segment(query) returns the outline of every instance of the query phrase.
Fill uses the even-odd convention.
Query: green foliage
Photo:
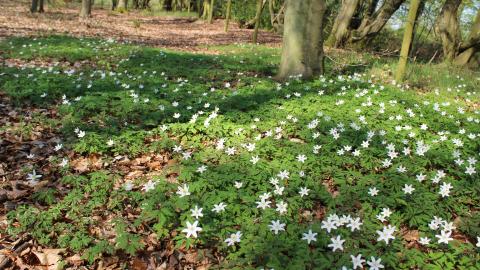
[[[22,205],[7,214],[9,235],[29,234],[44,246],[65,248],[80,253],[91,265],[98,259],[114,254],[134,256],[148,245],[148,237],[155,236],[161,245],[173,242],[178,249],[203,248],[218,250],[226,259],[220,267],[228,269],[258,268],[293,269],[336,269],[351,265],[349,254],[381,257],[386,269],[478,269],[478,251],[473,245],[479,233],[479,191],[475,176],[466,175],[463,168],[452,163],[452,139],[465,138],[458,130],[478,135],[478,110],[471,104],[479,98],[477,73],[464,73],[438,66],[413,65],[416,72],[410,78],[414,85],[425,84],[428,91],[419,92],[381,84],[380,78],[392,68],[392,62],[369,55],[344,55],[345,62],[364,61],[370,66],[348,68],[328,60],[331,74],[311,81],[294,79],[281,85],[271,79],[279,59],[279,49],[248,45],[234,45],[211,48],[222,54],[217,56],[190,54],[91,39],[50,37],[36,40],[8,39],[0,44],[7,57],[59,59],[58,49],[70,51],[66,61],[85,60],[103,64],[95,69],[88,65],[70,73],[68,68],[0,68],[0,87],[19,105],[58,109],[58,119],[50,123],[51,127],[62,126],[58,130],[64,141],[64,146],[77,155],[101,157],[103,169],[81,174],[69,168],[59,171],[58,190],[50,188],[37,191],[31,198],[44,206]],[[427,248],[407,243],[403,233],[413,230],[436,241],[435,234],[428,226],[434,215],[453,222],[469,241],[454,240],[447,246],[433,243]],[[362,218],[361,232],[340,228],[334,232],[346,240],[343,252],[332,252],[328,246],[332,234],[321,228],[321,221],[333,213]],[[425,156],[399,154],[393,167],[379,166],[386,157],[386,145],[392,143],[400,153],[407,146],[413,151],[420,140],[431,145]],[[393,213],[387,221],[398,228],[394,241],[386,245],[377,240],[377,232],[384,224],[375,217],[387,206]],[[274,207],[263,210],[256,207],[260,194],[272,192],[272,205],[284,200],[288,205],[287,212],[280,216]],[[431,181],[439,169],[447,173],[443,181],[453,183],[451,197],[442,198]],[[190,210],[197,206],[203,209],[198,238],[188,238],[182,230],[194,220]],[[273,194],[270,179],[283,170],[290,172],[289,178],[280,180],[284,195]],[[461,158],[478,155],[479,141],[464,139]],[[286,224],[286,231],[275,235],[269,230],[270,221],[277,219]],[[131,189],[127,187],[125,167],[129,170],[144,170],[145,174],[131,180]],[[226,138],[225,148],[236,147],[236,155],[227,155],[215,147],[221,138]],[[300,237],[310,229],[318,233],[317,240],[309,245]],[[241,242],[229,247],[224,240],[238,231],[242,232]],[[338,154],[346,145],[360,150],[361,156],[353,156],[350,151]],[[404,184],[415,184],[415,192],[410,195],[403,193]],[[361,147],[369,131],[376,131],[368,147]],[[216,213],[211,210],[222,201],[227,205],[224,212]],[[428,181],[421,183],[414,181],[418,173],[426,173]],[[337,140],[332,138],[331,129],[345,129]],[[183,185],[187,185],[190,195],[181,197],[178,192]],[[302,186],[310,189],[309,195],[302,197],[297,194]],[[377,196],[367,195],[372,186],[381,191]],[[255,150],[247,151],[244,143],[255,143]],[[433,108],[435,103],[446,113],[444,117]],[[319,120],[315,128],[307,128],[313,119]],[[439,132],[449,135],[446,142],[441,141]],[[297,160],[303,153],[309,158],[303,163]],[[400,164],[409,169],[404,173],[397,172]],[[250,159],[258,155],[260,160],[254,165]],[[317,154],[313,152],[315,145],[321,145]],[[201,165],[207,166],[204,172],[197,171]],[[145,191],[150,180],[155,186]],[[412,139],[404,140],[412,132],[416,134]],[[217,116],[209,118],[218,106]],[[421,124],[427,124],[428,130],[421,130]],[[242,188],[235,187],[236,182],[242,182]],[[408,108],[416,117],[409,117]],[[383,102],[384,112],[378,111]],[[456,72],[444,78],[449,71]],[[361,124],[362,115],[367,123]]]

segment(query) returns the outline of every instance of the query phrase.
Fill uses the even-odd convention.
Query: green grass
[[[210,249],[226,257],[218,264],[225,269],[273,268],[278,269],[339,269],[343,266],[351,268],[350,255],[380,258],[387,269],[477,269],[480,259],[476,246],[480,219],[478,173],[465,174],[467,158],[479,158],[478,89],[478,74],[437,66],[412,65],[409,77],[415,90],[401,89],[390,84],[388,74],[395,66],[394,59],[379,59],[371,55],[330,54],[335,61],[327,60],[329,75],[310,81],[293,80],[280,84],[269,77],[275,75],[279,57],[279,49],[250,45],[237,45],[214,47],[221,55],[200,55],[92,39],[79,39],[55,36],[36,40],[21,38],[5,40],[0,46],[6,58],[37,59],[72,62],[88,60],[87,64],[70,73],[71,67],[37,68],[0,68],[0,89],[8,94],[17,105],[59,109],[60,134],[66,150],[78,156],[100,156],[109,166],[80,174],[71,167],[56,166],[67,154],[63,150],[30,166],[51,182],[32,196],[33,203],[27,203],[8,213],[9,234],[13,236],[29,234],[44,246],[66,248],[71,252],[79,253],[91,264],[106,256],[124,254],[134,256],[148,244],[157,250],[170,243],[184,251],[190,248]],[[155,177],[145,175],[132,180],[133,190],[125,190],[125,174],[118,169],[115,157],[126,156],[132,158],[160,155],[166,157]],[[358,216],[363,223],[360,230],[352,232],[344,225],[329,233],[320,226],[332,214]],[[455,239],[447,245],[437,243],[436,232],[428,227],[434,215],[456,224]],[[199,238],[189,238],[181,231],[194,219],[189,211],[197,205],[202,208],[204,216],[199,219]],[[377,241],[378,233],[387,223],[396,226],[395,239],[388,244]],[[419,236],[433,239],[429,246],[406,242],[404,237],[406,231],[418,231]],[[328,246],[331,238],[338,235],[346,240],[343,252],[333,252]],[[273,208],[259,209],[256,203],[264,192],[271,192]],[[273,193],[276,187],[269,180],[285,170],[289,172],[289,179],[279,179],[278,187],[284,187],[283,195]],[[391,166],[383,167],[388,144],[393,144],[398,155]],[[275,235],[267,227],[273,219],[286,224],[286,231]],[[237,231],[242,231],[241,243],[228,247],[224,240]],[[442,182],[454,185],[450,196],[443,198],[438,193]],[[310,229],[318,234],[317,240],[309,245],[301,237]],[[226,148],[235,147],[236,155],[228,155],[216,146],[223,137]],[[376,217],[385,207],[394,213],[383,224]],[[210,210],[221,201],[227,205],[225,212],[216,214]],[[459,166],[454,163],[453,151],[458,149],[465,164]],[[190,195],[182,197],[177,194],[178,186],[189,186]],[[440,184],[431,184],[439,169],[446,173]],[[424,155],[415,154],[421,141],[430,147]],[[143,191],[144,184],[151,180],[157,183],[152,191]],[[281,214],[275,209],[282,201],[288,204],[286,213]],[[408,183],[416,190],[409,196],[401,190]],[[148,236],[153,233],[162,245],[149,243]],[[415,180],[420,172],[428,176],[422,184]],[[310,189],[308,196],[300,197],[299,190],[304,187]],[[372,186],[381,192],[376,196],[367,195]],[[463,146],[454,146],[452,139],[461,139]],[[299,154],[308,157],[304,163],[297,161]],[[86,133],[84,137],[77,137],[76,128]],[[349,146],[354,148],[340,155],[339,151]],[[332,130],[339,132],[340,138],[333,139]],[[254,165],[250,160],[257,155],[260,160]],[[237,180],[244,184],[240,189],[234,187]],[[248,150],[245,144],[254,144],[256,148]],[[359,157],[351,154],[356,148],[360,151]],[[204,173],[197,171],[203,165],[207,166]],[[370,141],[367,148],[360,145],[366,140]],[[307,127],[316,118],[319,124]],[[413,152],[404,156],[405,147]],[[104,233],[93,230],[102,226]],[[176,146],[182,146],[182,150],[175,152]],[[407,172],[397,171],[403,166]]]

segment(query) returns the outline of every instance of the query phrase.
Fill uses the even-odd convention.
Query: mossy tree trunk
[[[441,40],[443,49],[444,59],[445,61],[450,62],[454,60],[457,53],[458,48],[461,41],[461,36],[460,27],[458,19],[458,10],[463,0],[446,0],[439,15],[436,20],[435,29]]]
[[[211,6],[210,3],[211,5],[211,0],[203,0],[203,6],[202,11],[203,9],[202,15],[202,19],[207,20],[209,18]]]
[[[470,33],[467,41],[460,46],[460,53],[455,59],[454,61],[455,65],[476,67],[480,66],[480,56],[477,55],[480,54],[480,10],[478,10],[474,23],[472,25]]]
[[[210,5],[210,7],[208,15],[208,23],[213,23],[214,8],[215,4],[215,0],[211,0]]]
[[[283,38],[283,44],[280,67],[277,79],[284,80],[292,76],[301,76],[304,78],[308,78],[318,74],[322,74],[324,70],[323,59],[324,55],[323,48],[323,19],[326,8],[325,0],[286,0],[286,7]]]
[[[388,21],[392,16],[400,7],[406,0],[385,0],[380,8],[373,13],[372,16],[364,18],[360,26],[356,30],[352,32],[351,41],[356,42],[362,41],[363,42],[367,42],[370,40],[380,32]]]
[[[410,49],[413,37],[413,31],[415,26],[417,15],[418,10],[421,2],[421,0],[411,0],[407,20],[405,24],[405,28],[399,62],[396,72],[396,80],[400,82],[404,78]]]
[[[263,8],[264,1],[262,0],[257,0],[256,12],[255,19],[255,23],[253,35],[253,43],[257,43],[258,33],[260,23],[261,19],[261,16]]]
[[[337,48],[342,47],[348,39],[350,33],[348,29],[354,14],[360,4],[360,0],[343,0],[342,3],[341,8],[338,14],[335,19],[331,32],[326,42],[327,45],[332,46]]]
[[[80,12],[79,16],[82,18],[89,18],[91,16],[91,12],[92,0],[82,0],[82,3]]]
[[[228,32],[229,23],[231,14],[231,0],[228,0],[226,8],[226,15],[225,22],[225,26],[224,28],[225,32]]]

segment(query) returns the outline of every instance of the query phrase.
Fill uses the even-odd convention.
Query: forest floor
[[[327,50],[327,75],[311,81],[296,79],[281,83],[272,79],[280,59],[279,36],[261,31],[260,45],[250,44],[251,30],[234,28],[225,35],[221,21],[212,25],[183,18],[146,17],[139,13],[117,14],[95,9],[92,21],[78,23],[77,10],[64,8],[37,15],[28,14],[28,1],[9,1],[0,9],[0,172],[0,269],[291,269],[352,269],[352,255],[367,269],[379,264],[388,269],[480,269],[480,192],[478,183],[480,138],[480,73],[441,65],[410,64],[407,84],[399,85],[391,81],[396,59],[349,51]]]
[[[67,35],[81,37],[114,38],[121,41],[129,41],[154,46],[180,50],[208,52],[208,46],[215,45],[224,45],[238,43],[247,43],[251,41],[253,30],[239,28],[236,23],[231,23],[227,34],[224,30],[223,20],[216,20],[210,24],[193,16],[189,17],[162,17],[152,16],[140,11],[131,11],[124,13],[113,12],[107,9],[93,9],[91,18],[87,20],[79,20],[78,13],[78,8],[61,7],[55,8],[46,7],[46,12],[42,14],[31,14],[29,10],[29,1],[4,0],[0,12],[0,37],[15,36],[41,36],[54,34]],[[280,36],[268,31],[260,31],[258,43],[273,46],[279,46],[281,41]],[[210,50],[209,54],[216,53]]]

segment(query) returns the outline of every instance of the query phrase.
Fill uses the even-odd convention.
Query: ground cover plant
[[[6,116],[1,129],[3,166],[18,166],[10,181],[2,183],[3,195],[10,203],[6,216],[5,237],[9,239],[27,239],[39,245],[34,252],[24,254],[18,259],[25,265],[46,265],[68,268],[111,266],[128,269],[145,269],[149,267],[179,268],[185,266],[241,269],[480,269],[480,187],[478,180],[480,117],[477,73],[463,73],[421,91],[382,79],[377,70],[336,70],[333,61],[328,61],[330,73],[308,82],[298,77],[282,83],[273,80],[279,60],[279,49],[253,45],[215,46],[218,55],[194,54],[131,44],[110,39],[73,38],[62,36],[49,36],[44,38],[9,38],[0,43],[4,58],[16,60],[0,68],[0,86],[4,102],[22,114]],[[18,149],[14,142],[19,140],[29,146]],[[21,119],[14,124],[10,118]]]

